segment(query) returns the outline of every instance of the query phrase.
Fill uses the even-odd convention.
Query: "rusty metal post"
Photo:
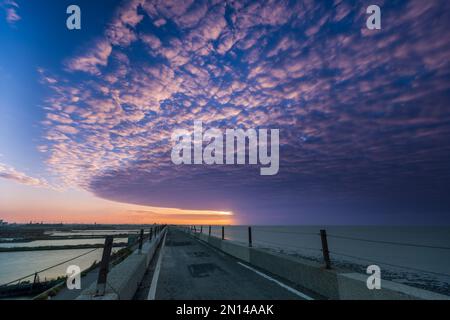
[[[96,291],[96,296],[102,296],[104,295],[106,290],[107,276],[109,269],[109,263],[113,242],[113,236],[106,236],[105,241],[102,257],[102,259],[100,263],[100,267],[98,277]]]
[[[144,235],[144,229],[142,229],[140,230],[139,243],[139,254],[142,250]]]
[[[36,272],[35,271],[33,282],[30,288],[30,294],[32,294],[35,287],[36,283],[40,282],[39,281],[38,273]]]
[[[325,264],[326,269],[331,269],[331,263],[329,253],[327,238],[326,230],[320,230],[320,232],[322,247],[323,256]]]

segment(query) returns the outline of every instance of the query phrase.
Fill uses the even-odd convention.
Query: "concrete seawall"
[[[104,296],[95,296],[96,290],[96,283],[93,283],[78,296],[77,300],[131,300],[133,297],[147,269],[149,264],[153,257],[159,244],[162,240],[165,234],[166,230],[165,230],[151,240],[151,242],[147,241],[143,244],[142,251],[136,250],[129,256],[109,271],[107,281],[106,291]]]
[[[189,233],[194,237],[201,240],[222,251],[251,265],[281,277],[330,299],[353,300],[353,299],[362,300],[450,300],[450,297],[425,290],[405,285],[382,279],[380,290],[369,290],[366,285],[367,275],[336,269],[327,270],[320,264],[304,259],[291,257],[261,249],[248,247],[242,244],[209,236],[205,234]]]

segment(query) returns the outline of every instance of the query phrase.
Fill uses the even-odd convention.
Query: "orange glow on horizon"
[[[119,214],[100,215],[84,215],[80,214],[76,216],[52,215],[35,215],[31,214],[23,215],[4,215],[2,214],[0,218],[11,223],[27,223],[31,222],[36,223],[53,223],[76,224],[145,224],[155,224],[197,225],[232,225],[236,224],[232,216],[223,216],[211,214],[203,217],[199,215],[187,215],[179,214],[138,216],[134,215],[129,216],[118,213]]]
[[[0,180],[0,209],[0,218],[8,222],[25,223],[33,222],[77,224],[151,224],[155,223],[162,224],[185,224],[226,225],[237,224],[233,212],[208,210],[186,210],[178,208],[164,208],[121,203],[98,198],[86,192],[78,190],[72,190],[63,192],[8,183],[8,188],[4,188],[8,192],[3,192],[3,183]]]

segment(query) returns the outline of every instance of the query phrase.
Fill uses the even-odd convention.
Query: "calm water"
[[[56,250],[34,251],[12,252],[0,252],[0,285],[33,273],[64,261],[78,256],[93,250],[94,249],[73,249],[69,250]],[[102,249],[100,248],[88,254],[62,265],[38,274],[41,280],[55,278],[59,276],[65,275],[66,270],[69,265],[77,265],[83,270],[89,267],[96,261],[101,261]],[[95,244],[104,243],[104,239],[97,238],[95,239],[79,239],[57,240],[40,240],[24,243],[0,243],[0,247],[25,247],[71,245],[84,244]],[[103,235],[123,233],[133,234],[139,232],[135,230],[90,230],[86,231],[60,232],[51,231],[46,233],[53,235]],[[114,243],[127,242],[127,238],[115,238]],[[33,281],[33,276],[29,276],[26,280]],[[113,248],[114,253],[121,248]]]
[[[74,250],[60,250],[38,251],[14,252],[0,253],[0,284],[6,283],[13,280],[46,268],[47,267],[53,265],[80,255],[94,249],[76,249]],[[40,280],[55,278],[65,274],[66,270],[69,265],[77,265],[83,270],[91,266],[94,261],[101,261],[102,249],[98,249],[82,257],[46,271],[39,274]],[[33,281],[33,275],[26,280]]]
[[[78,239],[56,240],[40,240],[28,242],[20,243],[0,243],[0,248],[23,247],[28,247],[51,246],[58,246],[71,245],[94,244],[100,244],[105,242],[105,240],[100,238],[93,239]],[[115,238],[113,243],[127,243],[127,238]]]
[[[134,229],[125,229],[121,230],[85,230],[63,231],[50,231],[46,232],[47,235],[56,236],[63,236],[82,235],[90,236],[95,235],[104,235],[125,234],[137,234],[141,231]]]

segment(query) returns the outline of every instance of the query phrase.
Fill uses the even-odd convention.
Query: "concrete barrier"
[[[142,250],[137,249],[128,257],[110,270],[108,274],[105,295],[101,296],[96,296],[96,281],[92,284],[80,294],[77,300],[131,300],[133,297],[149,265],[160,242],[164,237],[166,230],[164,230],[150,242],[146,241],[143,245]]]
[[[425,290],[386,280],[381,280],[381,289],[377,290],[368,290],[366,284],[367,276],[359,273],[342,273],[338,275],[339,298],[345,300],[449,300],[450,297]]]
[[[330,299],[339,299],[338,293],[337,272],[334,270],[328,270],[319,264],[317,263],[302,259],[275,253],[260,249],[252,248],[250,251],[250,264],[290,281]]]
[[[222,247],[222,240],[218,238],[213,237],[209,237],[207,240],[208,243],[212,246],[216,248],[221,249]]]
[[[221,250],[230,255],[238,258],[246,262],[251,262],[251,254],[252,250],[248,247],[230,242],[231,241],[221,241]]]
[[[261,249],[248,247],[244,245],[230,241],[202,234],[190,233],[194,237],[206,242],[212,246],[234,257],[244,261],[257,268],[278,276],[312,291],[326,298],[330,299],[353,300],[351,299],[366,300],[401,300],[410,299],[433,300],[450,300],[450,297],[425,290],[401,284],[386,280],[382,280],[382,288],[379,290],[369,290],[366,285],[367,275],[349,272],[348,270],[334,269],[329,270],[324,268],[324,266],[318,263],[304,259],[276,253]]]

